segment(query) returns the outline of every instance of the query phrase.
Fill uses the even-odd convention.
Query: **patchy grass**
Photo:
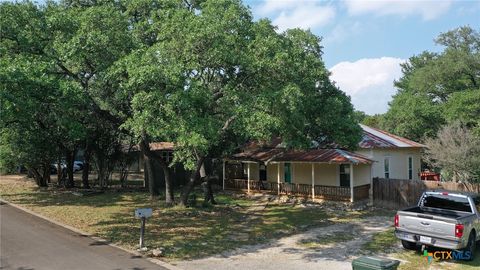
[[[132,249],[137,249],[140,223],[133,215],[135,208],[150,207],[154,210],[153,216],[147,220],[145,242],[150,249],[160,247],[165,248],[166,259],[172,260],[197,258],[228,251],[243,245],[260,243],[311,227],[316,227],[330,224],[329,219],[333,217],[319,209],[272,203],[262,205],[251,199],[239,198],[225,194],[217,194],[218,205],[201,207],[201,196],[198,196],[198,207],[187,208],[175,207],[166,207],[161,200],[150,200],[148,194],[140,191],[122,191],[108,190],[102,194],[87,196],[74,196],[70,190],[47,188],[38,188],[30,181],[15,177],[0,176],[0,198],[23,206],[52,219],[106,239],[121,246]]]
[[[327,245],[336,243],[345,242],[355,239],[355,236],[350,232],[346,232],[342,233],[340,232],[336,232],[338,233],[321,236],[318,236],[314,239],[305,239],[298,242],[299,245],[310,249],[315,249],[326,246]]]
[[[389,250],[396,244],[398,240],[395,236],[394,233],[394,229],[388,229],[388,230],[374,234],[371,241],[364,244],[362,248],[362,250],[371,252],[372,253],[382,253]]]

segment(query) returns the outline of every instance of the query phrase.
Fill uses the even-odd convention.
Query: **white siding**
[[[384,169],[384,161],[385,157],[389,157],[390,161],[390,178],[395,179],[408,179],[408,157],[411,156],[413,160],[413,180],[419,180],[419,175],[421,168],[421,148],[379,148],[375,149],[361,149],[355,152],[363,155],[376,161],[372,166],[373,168],[373,177],[385,178]]]

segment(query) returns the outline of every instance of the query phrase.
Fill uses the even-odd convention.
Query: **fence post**
[[[353,181],[354,177],[353,176],[353,163],[350,163],[350,202],[354,202],[354,191],[353,186],[354,188]]]
[[[312,176],[312,180],[311,178],[312,184],[311,190],[312,194],[312,200],[316,199],[315,198],[315,176],[314,167],[314,163],[310,164],[312,165],[312,172],[311,170]]]
[[[223,160],[223,190],[225,190],[225,185],[226,169],[226,162],[227,161]]]
[[[280,163],[277,163],[277,195],[280,195]]]
[[[247,192],[249,195],[250,191],[250,177],[251,179],[250,172],[250,168],[251,164],[249,161],[247,171]]]

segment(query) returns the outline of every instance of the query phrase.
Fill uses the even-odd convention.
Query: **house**
[[[128,155],[130,160],[128,170],[132,172],[138,172],[136,173],[144,172],[145,168],[144,156],[140,149],[140,145],[133,145],[130,149],[125,146],[124,150]],[[170,142],[153,142],[149,144],[149,146],[151,151],[155,152],[161,156],[168,164],[173,160],[174,144]],[[184,184],[188,181],[189,173],[184,168],[181,164],[174,164],[171,168],[171,175],[175,181],[173,182],[174,186],[179,186]],[[160,186],[164,186],[165,182],[165,178],[163,170],[158,162],[154,160],[153,163],[153,172],[159,180]]]
[[[417,179],[420,171],[420,161],[423,145],[380,130],[361,125],[364,132],[357,151],[352,152],[336,148],[314,148],[300,151],[296,150],[289,150],[283,147],[280,139],[275,139],[267,145],[260,145],[256,143],[247,144],[242,151],[225,159],[223,169],[223,188],[241,189],[249,192],[257,190],[263,190],[278,194],[289,194],[309,196],[313,199],[317,198],[350,201],[355,201],[370,198],[373,177],[392,178]],[[244,173],[239,176],[234,168],[242,168]]]
[[[380,178],[401,179],[420,180],[422,150],[427,146],[422,144],[397,136],[382,130],[363,125],[359,125],[363,128],[363,135],[356,153],[363,155],[375,161],[372,165],[372,176]]]

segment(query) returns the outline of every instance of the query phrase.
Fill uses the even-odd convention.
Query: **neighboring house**
[[[426,146],[422,144],[394,135],[385,131],[363,125],[359,125],[363,128],[363,137],[359,144],[359,148],[356,152],[369,158],[375,161],[372,165],[372,176],[381,178],[400,179],[420,180],[421,164],[421,159],[422,151]]]
[[[173,161],[175,147],[172,142],[153,142],[149,144],[150,150],[160,155],[170,165],[171,171],[170,171],[174,186],[180,186],[184,185],[188,182],[191,172],[185,169],[182,163],[170,164]],[[130,150],[124,150],[128,151],[131,159],[129,166],[129,171],[140,172],[144,172],[145,168],[145,164],[143,155],[138,145],[134,145]],[[204,166],[205,172],[217,181],[221,180],[221,159],[215,159],[207,158],[204,162]],[[164,186],[165,180],[164,172],[160,165],[157,161],[154,161],[153,168],[154,175],[160,180],[160,186]]]
[[[288,150],[283,147],[279,138],[266,145],[248,144],[241,152],[226,158],[224,164],[224,188],[243,189],[249,192],[255,190],[266,190],[274,193],[302,195],[314,198],[355,201],[368,198],[371,191],[372,177],[414,179],[419,179],[421,150],[425,146],[380,130],[361,125],[363,132],[363,136],[357,151],[353,152],[335,148],[326,149],[322,148],[314,148],[302,151]],[[235,171],[240,166],[244,172],[241,178]]]
[[[161,155],[164,160],[169,163],[173,160],[174,144],[170,142],[154,142],[149,144],[150,150],[155,152]],[[129,165],[129,170],[135,172],[144,172],[144,158],[139,146],[135,145],[129,150],[129,154],[132,162]],[[171,166],[171,175],[174,180],[172,185],[177,186],[184,185],[188,181],[189,173],[184,168],[181,164],[175,164]],[[163,186],[165,182],[165,179],[163,170],[158,162],[154,161],[153,168],[154,173],[160,180],[160,185]]]

